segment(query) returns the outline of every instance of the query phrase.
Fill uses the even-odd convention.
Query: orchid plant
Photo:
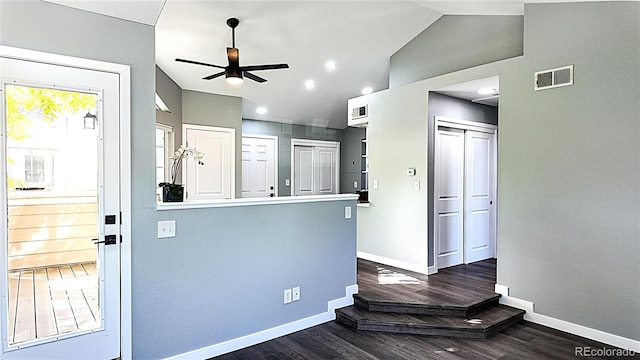
[[[192,158],[196,161],[198,165],[204,165],[204,162],[202,161],[204,154],[195,148],[189,148],[181,145],[179,149],[175,151],[173,155],[170,158],[172,161],[170,172],[171,182],[170,184],[175,185],[176,177],[182,166],[183,159],[187,159]],[[167,184],[168,183],[161,183],[160,186]]]

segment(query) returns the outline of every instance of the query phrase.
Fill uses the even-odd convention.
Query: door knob
[[[103,243],[106,245],[115,245],[117,242],[117,236],[115,235],[106,235],[103,240],[100,241],[99,238],[95,238],[90,240],[95,244],[99,244]]]

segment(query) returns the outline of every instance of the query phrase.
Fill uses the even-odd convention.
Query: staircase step
[[[472,316],[481,312],[487,308],[499,305],[500,294],[494,294],[478,295],[471,299],[452,298],[450,299],[440,299],[440,301],[427,303],[419,299],[409,300],[405,298],[401,299],[391,299],[387,296],[381,296],[374,294],[360,293],[354,295],[354,304],[358,307],[373,312],[396,313],[430,315],[468,317]]]
[[[357,306],[351,306],[336,310],[336,321],[342,325],[356,330],[385,332],[461,338],[485,338],[523,320],[525,311],[504,305],[497,305],[485,309],[470,317],[442,316],[378,312],[371,312]]]

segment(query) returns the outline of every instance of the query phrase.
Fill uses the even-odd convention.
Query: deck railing
[[[46,191],[15,191],[10,193],[8,201],[8,238],[8,270],[31,268],[35,268],[65,264],[96,262],[96,246],[90,240],[97,237],[97,206],[95,194],[86,193],[60,196]]]

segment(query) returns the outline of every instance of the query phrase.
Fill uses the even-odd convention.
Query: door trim
[[[492,186],[494,193],[494,211],[493,224],[495,236],[494,247],[494,256],[497,256],[497,244],[498,240],[497,227],[497,208],[498,204],[497,193],[497,175],[498,171],[497,166],[497,153],[498,131],[498,126],[495,125],[441,116],[436,115],[434,118],[434,134],[436,134],[440,126],[463,130],[468,130],[493,134],[494,138],[493,150],[494,174]],[[434,263],[429,274],[434,274],[438,272],[438,258],[439,246],[434,235],[434,252],[433,250]],[[433,222],[435,227],[438,214],[436,208],[437,204],[434,200],[433,211]],[[463,264],[465,264],[466,254],[463,257]],[[436,177],[434,173],[434,182]]]
[[[120,309],[121,324],[120,335],[120,350],[121,358],[132,358],[131,327],[131,217],[131,132],[130,126],[131,120],[130,110],[131,106],[130,100],[131,94],[130,84],[131,80],[130,66],[106,62],[61,55],[0,45],[0,56],[20,60],[36,62],[103,72],[119,74],[119,101],[120,107],[119,111],[120,127],[120,178],[121,184],[120,193],[121,215],[121,233],[122,239],[120,251],[121,300]]]
[[[265,135],[247,134],[242,134],[242,138],[250,138],[265,139],[274,140],[275,146],[274,150],[275,172],[274,180],[275,186],[275,196],[278,197],[279,195],[279,147],[278,136]]]
[[[340,166],[341,168],[340,159],[340,142],[332,141],[315,140],[303,139],[299,139],[291,138],[291,195],[293,196],[294,189],[295,179],[294,173],[295,167],[294,155],[296,146],[310,146],[315,147],[315,146],[335,148],[337,152],[336,151],[337,160],[338,160],[336,168],[336,194],[340,194]]]

